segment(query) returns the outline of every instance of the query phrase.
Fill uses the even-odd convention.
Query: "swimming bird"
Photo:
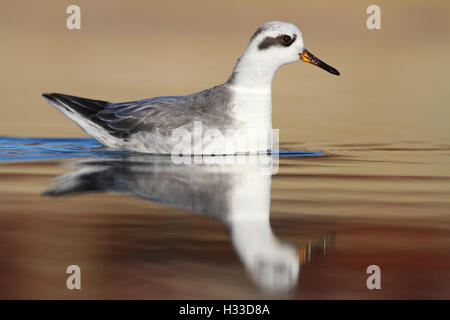
[[[225,83],[200,92],[181,96],[164,96],[129,102],[115,103],[56,93],[44,93],[43,96],[55,107],[103,145],[109,148],[137,152],[161,154],[173,154],[173,151],[194,154],[225,154],[270,152],[273,144],[272,129],[272,108],[271,85],[274,74],[283,65],[299,61],[303,61],[319,67],[335,75],[341,75],[338,71],[316,57],[305,48],[301,31],[293,24],[273,20],[260,26],[252,36],[246,49],[235,65],[231,75]]]

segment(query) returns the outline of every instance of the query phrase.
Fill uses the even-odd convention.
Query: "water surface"
[[[93,139],[46,139],[0,137],[0,231],[2,254],[0,261],[0,298],[218,298],[284,298],[301,299],[324,298],[449,298],[450,261],[449,202],[450,169],[448,141],[418,141],[365,144],[318,142],[307,145],[294,142],[283,144],[276,175],[262,174],[274,160],[249,164],[208,165],[204,164],[174,165],[168,157],[103,150]],[[65,289],[66,267],[72,264],[80,265],[82,272],[82,290],[76,292]],[[380,265],[382,273],[382,290],[368,290],[366,268],[372,264]],[[290,152],[286,150],[322,150]]]

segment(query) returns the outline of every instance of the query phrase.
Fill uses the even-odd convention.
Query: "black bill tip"
[[[328,65],[325,66],[328,68],[324,69],[326,68],[322,68],[329,72],[335,75],[340,76],[340,72],[336,69]]]

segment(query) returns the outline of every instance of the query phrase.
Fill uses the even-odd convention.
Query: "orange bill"
[[[310,63],[323,69],[335,75],[340,75],[339,71],[332,67],[327,64],[316,57],[305,49],[301,54],[299,54],[301,60],[305,62]]]

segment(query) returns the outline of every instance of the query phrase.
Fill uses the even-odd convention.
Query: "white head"
[[[299,60],[299,53],[301,53],[305,50],[301,31],[295,25],[288,23],[276,21],[266,23],[257,29],[251,38],[246,53],[250,58],[260,60],[261,63],[270,64],[279,67],[286,64],[295,62]]]
[[[289,23],[277,21],[273,21],[264,24],[258,28],[251,38],[248,47],[237,63],[229,80],[232,83],[238,86],[256,87],[270,86],[274,74],[282,65],[296,62],[301,60],[318,66],[334,74],[339,75],[338,71],[321,61],[306,50],[303,41],[302,34],[298,27]]]

